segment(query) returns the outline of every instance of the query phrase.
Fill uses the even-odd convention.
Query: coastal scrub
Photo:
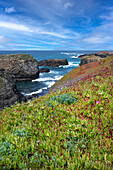
[[[81,80],[71,82],[68,86],[62,86],[61,89],[57,90],[46,95],[33,100],[26,103],[17,104],[11,108],[7,108],[0,112],[0,169],[68,169],[72,170],[76,169],[80,170],[85,169],[92,169],[111,170],[113,167],[113,150],[112,146],[113,138],[113,99],[112,95],[113,83],[113,68],[112,57],[110,57],[105,59],[99,64],[92,69],[87,71],[87,76],[83,76]],[[75,79],[74,75],[75,73],[73,70],[70,74],[72,75],[71,80]],[[66,96],[73,102],[65,102]],[[66,77],[65,80],[66,83]]]

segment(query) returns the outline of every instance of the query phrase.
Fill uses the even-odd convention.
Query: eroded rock
[[[101,61],[102,59],[107,57],[111,55],[113,55],[113,52],[105,51],[100,51],[99,53],[89,54],[80,55],[79,58],[81,58],[81,61],[79,65],[81,66],[82,65],[87,64],[93,62]]]
[[[15,79],[14,81],[13,76],[9,75],[6,73],[5,72],[3,69],[0,69],[0,110],[1,110],[5,107],[11,106],[12,105],[16,103],[17,102],[19,102],[26,101],[26,97],[19,93],[19,91],[17,89]]]
[[[39,72],[38,61],[34,58],[28,54],[15,54],[11,55],[0,55],[0,67],[4,69],[6,73],[7,73],[14,76],[14,79],[18,81],[26,81],[35,79],[39,77]]]
[[[39,73],[51,72],[50,71],[50,69],[48,68],[41,68],[40,70],[39,68]]]
[[[67,59],[49,59],[47,60],[42,60],[38,62],[38,66],[44,66],[55,67],[59,67],[61,65],[68,65],[68,63]]]

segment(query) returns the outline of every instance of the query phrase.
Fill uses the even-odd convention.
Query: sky
[[[0,50],[113,50],[113,0],[0,0]]]

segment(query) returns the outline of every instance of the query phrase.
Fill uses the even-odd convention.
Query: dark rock
[[[51,72],[50,71],[50,69],[48,68],[41,68],[40,70],[39,68],[39,73]]]
[[[27,96],[27,100],[30,100],[34,98],[38,98],[39,97],[38,94],[34,94]]]
[[[38,98],[39,97],[38,94],[32,94],[33,97],[37,97]]]
[[[26,97],[28,98],[26,99],[30,100],[34,97],[31,95]]]
[[[105,58],[110,55],[113,55],[113,52],[105,51],[100,51],[102,52],[92,54],[88,54],[80,55],[79,58],[81,58],[81,63],[79,64],[80,66],[86,64],[93,62],[101,61],[104,57]]]
[[[4,71],[11,75],[13,75],[15,80],[20,81],[26,81],[35,79],[39,77],[39,72],[38,61],[34,58],[28,54],[16,54],[12,55],[0,55],[0,67],[6,70]]]
[[[59,67],[61,65],[68,65],[68,63],[67,59],[50,59],[48,60],[42,60],[38,62],[38,66],[46,66],[55,67]]]
[[[26,97],[19,93],[19,92],[16,87],[16,83],[12,76],[7,74],[2,70],[1,72],[0,70],[0,110],[1,110],[5,107],[11,106],[12,105],[16,103],[17,102],[19,102],[26,101]]]

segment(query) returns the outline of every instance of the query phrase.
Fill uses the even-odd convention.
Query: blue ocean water
[[[66,74],[76,67],[78,67],[81,59],[77,57],[82,54],[88,54],[97,52],[99,51],[0,51],[0,55],[11,54],[29,54],[32,56],[37,59],[37,61],[48,59],[54,59],[56,58],[61,59],[65,59],[65,57],[68,61],[69,65],[62,66],[58,67],[46,67],[50,69],[50,72],[48,73],[40,73],[39,78],[36,79],[31,81],[21,82],[17,82],[17,87],[20,92],[26,96],[30,96],[31,95],[36,94],[39,96],[44,95],[49,91],[50,87],[60,79]],[[47,68],[44,66],[40,66],[40,68]]]

